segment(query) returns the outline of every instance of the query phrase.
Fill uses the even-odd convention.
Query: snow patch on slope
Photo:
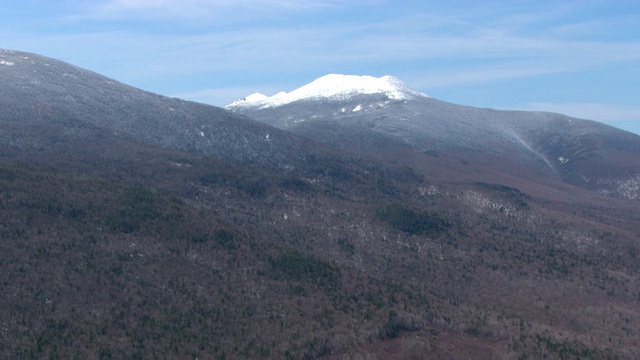
[[[597,181],[601,184],[609,187],[605,188],[599,190],[598,192],[602,194],[611,196],[611,195],[619,197],[630,200],[640,200],[640,174],[636,174],[632,176],[625,179],[601,179]]]
[[[310,83],[290,92],[281,92],[270,97],[259,93],[253,94],[229,104],[225,108],[269,108],[276,107],[300,100],[325,98],[335,100],[347,99],[353,96],[367,94],[382,94],[393,100],[404,100],[416,97],[429,97],[424,94],[410,88],[393,76],[385,76],[378,78],[370,76],[362,76],[334,74],[330,74],[317,79]]]

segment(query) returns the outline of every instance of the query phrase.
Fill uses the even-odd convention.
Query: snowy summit
[[[333,74],[330,74],[319,78],[310,83],[290,92],[280,92],[270,97],[259,93],[255,93],[246,97],[228,104],[226,108],[250,107],[261,108],[267,108],[276,107],[300,100],[313,99],[335,99],[342,100],[356,95],[369,94],[385,94],[389,99],[400,100],[410,99],[414,97],[426,97],[427,95],[412,89],[396,78],[392,76],[385,76],[378,78],[370,76],[364,76]]]

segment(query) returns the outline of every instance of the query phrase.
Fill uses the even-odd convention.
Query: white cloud
[[[579,41],[534,35],[526,36],[504,28],[497,29],[478,25],[455,34],[439,27],[459,23],[459,19],[450,17],[440,22],[416,21],[416,17],[428,19],[438,16],[430,15],[410,15],[388,19],[384,22],[354,23],[350,21],[291,26],[277,22],[258,24],[254,27],[233,27],[223,30],[204,29],[194,33],[142,33],[132,29],[115,32],[79,33],[71,35],[43,35],[41,46],[68,50],[58,52],[66,55],[80,52],[79,56],[85,58],[92,54],[105,59],[113,58],[112,53],[117,53],[118,61],[102,66],[116,71],[107,73],[118,75],[122,81],[161,76],[178,76],[225,71],[304,72],[342,71],[345,67],[361,66],[370,68],[381,67],[386,64],[411,63],[410,69],[400,70],[409,77],[414,86],[428,93],[431,88],[531,77],[548,74],[586,71],[622,61],[636,61],[640,59],[640,42],[613,42]],[[188,3],[201,9],[229,6],[231,2],[215,2],[202,0],[172,1],[130,0],[115,0],[106,4],[114,11],[160,8],[177,12],[186,11]],[[305,5],[304,1],[273,0],[266,3],[282,6]],[[428,25],[414,25],[408,32],[403,23]],[[437,64],[434,66],[419,66],[420,62]],[[241,3],[247,6],[258,0],[249,0]]]
[[[275,13],[285,11],[303,11],[334,7],[340,5],[340,1],[334,0],[105,0],[89,3],[84,6],[85,13],[76,17],[76,19],[99,19],[128,18],[159,19],[180,22],[186,19],[195,20],[218,20],[225,19],[229,14],[235,18],[257,13],[263,15],[267,12]]]
[[[107,46],[122,50],[132,58],[142,59],[153,53],[153,65],[134,70],[141,76],[154,76],[162,71],[173,73],[228,70],[260,67],[264,72],[285,68],[298,71],[346,67],[358,64],[379,67],[389,63],[411,63],[414,69],[419,62],[439,62],[437,68],[426,66],[418,70],[429,86],[446,86],[532,76],[563,72],[578,72],[617,62],[640,60],[640,42],[612,42],[580,41],[557,35],[567,33],[566,29],[527,31],[534,28],[541,29],[540,23],[561,17],[573,9],[573,5],[542,6],[540,10],[525,13],[513,10],[518,6],[492,3],[487,7],[471,7],[454,12],[437,8],[406,14],[391,15],[383,21],[355,21],[356,17],[335,19],[329,17],[292,26],[290,21],[249,21],[254,18],[246,13],[280,16],[282,12],[348,6],[337,0],[106,0],[92,4],[89,13],[109,17],[166,17],[184,23],[186,18],[198,17],[225,23],[225,14],[248,26],[203,27],[184,32],[145,32],[142,27],[109,34],[94,34]],[[375,0],[359,0],[348,4],[354,12],[362,6],[382,3]],[[449,59],[459,66],[446,66]],[[460,60],[471,60],[462,65]],[[585,22],[579,27],[589,27]],[[514,9],[500,9],[506,6]]]

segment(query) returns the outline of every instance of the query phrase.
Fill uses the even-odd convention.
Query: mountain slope
[[[0,90],[0,125],[5,129],[0,136],[3,143],[21,146],[44,136],[48,126],[65,128],[65,137],[81,139],[86,131],[104,131],[120,136],[126,136],[141,142],[165,148],[198,153],[235,161],[279,168],[285,168],[297,165],[306,155],[319,151],[318,146],[252,120],[231,114],[219,108],[165,97],[133,88],[89,71],[52,59],[30,54],[0,49],[0,68],[3,84]]]
[[[464,164],[468,152],[422,151],[385,131],[363,131],[352,145],[378,151],[385,163],[352,155],[218,109],[150,94],[54,60],[28,54],[3,52],[0,67],[0,222],[1,276],[0,316],[7,331],[0,332],[0,358],[76,357],[81,358],[317,358],[405,358],[431,356],[438,358],[632,358],[638,353],[640,270],[638,263],[640,224],[639,203],[598,195],[542,175],[532,180],[514,173],[518,186],[505,186],[506,170],[491,180],[488,166],[502,159],[500,153],[482,154]],[[387,164],[392,160],[406,160],[412,154],[430,160],[421,168]],[[315,122],[330,141],[342,132],[330,122]],[[191,137],[193,128],[203,124],[212,131]],[[157,110],[170,104],[181,116]],[[386,95],[362,94],[362,102],[374,96],[386,102]],[[467,175],[450,181],[453,173]],[[29,63],[14,69],[20,59]],[[77,102],[63,102],[68,94]]]
[[[416,326],[406,321],[423,322],[429,311],[428,295],[412,287],[384,282],[364,274],[354,273],[332,262],[267,243],[176,198],[142,188],[125,185],[103,178],[0,161],[0,233],[2,297],[0,311],[4,331],[0,335],[0,354],[4,358],[80,357],[85,358],[161,358],[208,357],[219,358],[272,357],[315,357],[340,346],[331,331],[357,325],[357,334],[349,335],[350,342],[384,335],[388,311],[398,313],[397,326]],[[380,306],[365,296],[374,288],[381,300],[395,295],[403,304]],[[359,298],[357,309],[347,311],[353,298]]]
[[[526,172],[526,178],[538,174],[598,192],[634,199],[638,197],[638,179],[640,172],[640,136],[591,121],[575,119],[563,115],[543,112],[501,111],[456,105],[434,99],[410,89],[396,79],[392,84],[385,81],[385,77],[376,80],[386,83],[389,88],[374,86],[362,89],[354,85],[353,77],[332,75],[318,80],[290,93],[300,95],[286,101],[280,101],[283,95],[257,101],[238,101],[228,105],[227,109],[256,119],[277,127],[324,142],[338,148],[380,158],[387,158],[400,148],[433,155],[452,156],[467,163],[486,162],[480,166],[497,170],[506,169],[508,173]],[[342,96],[325,96],[326,90],[313,84],[319,81],[330,88],[329,82],[335,82],[334,87],[340,88]],[[428,156],[417,155],[423,163],[430,161]],[[363,77],[362,81],[370,81],[369,77]],[[415,168],[421,165],[411,162]],[[318,92],[312,93],[309,88]]]

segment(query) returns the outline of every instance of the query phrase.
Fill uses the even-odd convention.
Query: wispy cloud
[[[347,67],[354,62],[371,67],[388,63],[412,63],[413,77],[431,76],[424,83],[429,86],[447,86],[570,71],[577,72],[616,62],[640,59],[640,42],[612,42],[575,40],[546,32],[529,34],[523,28],[547,18],[540,13],[502,18],[498,21],[473,22],[478,13],[440,14],[437,9],[429,13],[395,15],[380,22],[358,22],[350,18],[295,25],[276,22],[258,22],[249,27],[203,29],[197,32],[164,31],[152,32],[122,26],[124,30],[45,35],[45,42],[52,41],[56,46],[83,49],[92,49],[96,55],[114,48],[130,60],[121,66],[130,66],[137,77],[259,68],[275,71],[285,66],[288,71]],[[308,9],[340,5],[334,0],[254,0],[232,1],[190,0],[177,1],[163,0],[111,0],[96,3],[86,12],[108,16],[166,16],[186,18],[196,16],[206,17],[219,11],[267,7],[274,11]],[[436,67],[426,66],[419,68],[419,62],[427,63],[440,61]],[[136,63],[151,63],[136,69]],[[462,59],[479,61],[461,64]],[[563,11],[554,10],[553,18]],[[361,4],[374,2],[360,0]]]
[[[66,35],[49,35],[47,41],[51,47],[68,48],[69,53],[78,52],[79,57],[111,51],[117,52],[122,61],[108,65],[117,75],[131,79],[235,71],[246,71],[247,77],[258,71],[275,73],[332,72],[351,67],[355,63],[367,68],[384,67],[386,63],[411,64],[405,71],[400,65],[398,76],[406,77],[416,87],[428,93],[429,89],[562,73],[577,73],[625,61],[636,61],[640,59],[640,42],[597,42],[522,35],[504,30],[497,30],[485,27],[454,35],[427,30],[408,33],[395,25],[403,19],[398,18],[386,23],[357,24],[349,22],[332,24],[328,26],[315,24],[290,28],[269,24],[250,29],[236,28],[192,34],[152,34],[123,31],[102,32]]]
[[[83,13],[76,16],[76,19],[109,19],[128,18],[168,20],[176,22],[181,22],[185,20],[210,20],[220,21],[228,15],[236,15],[242,12],[244,17],[250,14],[260,14],[265,15],[265,11],[275,13],[285,11],[309,11],[339,6],[341,2],[336,0],[195,0],[104,0],[85,4]]]

